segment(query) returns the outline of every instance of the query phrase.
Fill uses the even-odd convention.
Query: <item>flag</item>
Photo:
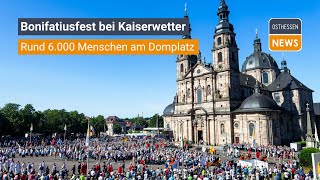
[[[314,124],[315,128],[315,140],[318,144],[319,143],[319,139],[317,130],[317,126],[318,125]]]
[[[33,124],[31,122],[30,131],[33,131]]]
[[[90,136],[92,136],[94,132],[94,129],[92,125],[90,125],[90,129],[91,133]]]
[[[213,146],[211,146],[209,151],[211,155],[212,154],[214,153],[214,150]]]
[[[65,132],[67,129],[67,127],[65,123],[64,130]]]
[[[89,144],[90,132],[89,123],[88,125],[86,137],[86,143],[85,141],[86,146],[89,146]]]
[[[176,161],[171,165],[172,169],[177,169],[178,167],[178,160]]]

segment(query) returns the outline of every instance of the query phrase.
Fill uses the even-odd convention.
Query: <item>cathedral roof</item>
[[[261,42],[259,36],[258,38],[258,34],[256,34],[256,37],[254,41],[254,52],[248,57],[246,59],[242,66],[242,72],[249,71],[247,70],[262,69],[273,69],[279,72],[279,70],[278,66],[276,62],[271,55],[266,53],[262,52]]]
[[[229,18],[228,17],[230,12],[226,3],[225,0],[220,0],[220,3],[217,14],[219,18],[219,22],[218,23],[216,26],[215,32],[216,34],[227,33],[233,32],[234,28],[232,24],[229,22]]]
[[[260,91],[259,87],[256,87],[255,93],[244,100],[241,105],[236,111],[237,112],[253,112],[266,111],[270,111],[279,110],[280,108],[277,104],[273,99],[266,95],[261,94]],[[258,86],[257,84],[256,86]]]
[[[165,108],[163,112],[163,116],[172,116],[174,113],[174,108],[175,110],[174,103],[172,103],[170,104]]]
[[[267,87],[269,91],[280,91],[287,90],[302,89],[310,91],[313,91],[307,87],[294,77],[291,74],[289,70],[286,71],[282,72],[281,73],[277,78],[276,78],[274,82]]]
[[[252,75],[244,74],[241,73],[240,76],[240,85],[249,87],[254,88],[256,83],[256,80]]]
[[[270,54],[267,54],[263,52],[254,52],[248,57],[246,59],[243,65],[242,66],[242,72],[250,70],[259,69],[273,69],[278,71],[278,66],[276,62],[272,57]]]
[[[257,80],[251,75],[241,73],[240,76],[240,85],[245,87],[254,88],[255,88],[256,82]],[[261,89],[264,90],[268,90],[266,86],[264,84],[260,83],[259,84]]]
[[[312,104],[314,105],[314,111],[315,115],[320,115],[320,103],[316,103]]]

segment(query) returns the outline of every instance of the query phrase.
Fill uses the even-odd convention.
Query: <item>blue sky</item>
[[[89,116],[95,116],[101,114],[105,116],[114,115],[121,117],[131,117],[143,114],[149,116],[158,113],[162,114],[163,109],[172,101],[176,91],[175,76],[176,67],[175,62],[177,56],[17,56],[17,17],[40,17],[103,17],[137,17],[160,18],[183,17],[184,5],[184,0],[163,0],[159,1],[141,0],[93,0],[49,0],[11,1],[1,1],[0,10],[0,54],[0,79],[1,83],[0,94],[0,106],[12,102],[24,105],[31,102],[37,110],[55,109],[77,110]],[[251,54],[253,50],[252,46],[256,28],[258,28],[262,44],[263,51],[271,54],[277,61],[280,67],[281,53],[269,51],[267,46],[268,38],[268,20],[273,17],[300,17],[303,22],[303,49],[299,52],[284,53],[292,73],[296,78],[315,91],[314,96],[314,102],[320,102],[320,72],[319,49],[320,37],[318,31],[320,27],[319,21],[320,17],[320,1],[264,0],[259,1],[253,0],[227,0],[230,12],[230,21],[235,26],[236,38],[239,48],[240,67],[247,56]],[[213,40],[214,29],[217,22],[217,10],[220,0],[187,0],[193,38],[199,39],[202,55],[206,57],[207,63],[212,61],[211,51]],[[141,38],[178,38],[180,37],[150,36],[145,37],[131,36],[126,38],[134,39]],[[120,36],[87,36],[82,38],[125,38]]]

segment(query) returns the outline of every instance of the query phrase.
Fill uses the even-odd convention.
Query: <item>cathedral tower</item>
[[[182,80],[183,80],[185,75],[197,62],[196,56],[184,55],[178,55],[176,63],[177,65],[177,81]],[[191,28],[190,26],[189,30],[190,31],[188,35],[183,35],[182,39],[191,39]],[[185,9],[184,18],[189,19],[187,11],[187,7],[185,3]],[[190,25],[190,23],[188,24]]]
[[[225,0],[221,0],[219,6],[217,16],[218,14],[219,21],[216,26],[214,38],[213,53],[214,65],[214,69],[216,73],[216,89],[215,94],[216,98],[216,110],[220,109],[222,111],[231,111],[235,109],[239,105],[240,93],[239,65],[238,54],[238,48],[236,43],[234,30],[233,26],[229,21],[229,12],[228,7],[225,2]]]
[[[197,56],[195,55],[178,55],[176,62],[177,81],[177,90],[178,90],[176,98],[176,103],[180,103],[185,101],[184,99],[186,98],[186,94],[185,90],[183,93],[183,87],[182,89],[183,83],[181,82],[183,82],[188,71],[190,71],[192,68],[197,62]],[[182,39],[191,39],[191,28],[190,26],[189,31],[190,31],[188,35],[184,35],[183,34]],[[187,6],[185,3],[184,18],[189,19],[187,11]]]

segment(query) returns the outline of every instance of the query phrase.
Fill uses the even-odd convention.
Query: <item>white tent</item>
[[[239,160],[239,163],[241,167],[247,166],[254,167],[259,167],[259,168],[263,166],[264,167],[268,168],[268,163],[266,162],[255,159],[250,159],[252,160]]]

